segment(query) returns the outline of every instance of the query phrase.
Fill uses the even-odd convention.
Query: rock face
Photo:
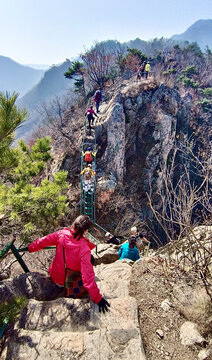
[[[107,174],[112,173],[118,181],[123,182],[124,178],[125,170],[125,118],[123,105],[121,93],[112,98],[110,101],[104,108],[104,113],[101,119],[104,124],[96,127],[97,141],[99,146],[104,149],[101,152],[101,167]]]
[[[115,189],[120,196],[120,189],[125,191],[124,195],[130,199],[131,209],[127,211],[130,217],[131,211],[131,218],[128,223],[133,222],[138,219],[142,221],[149,217],[151,213],[146,195],[151,189],[152,193],[152,200],[155,208],[159,209],[161,205],[156,192],[164,186],[163,181],[163,177],[170,157],[174,150],[179,134],[187,133],[188,129],[189,117],[190,111],[185,99],[181,98],[177,91],[162,84],[158,85],[152,79],[151,81],[138,83],[122,83],[114,93],[115,94],[108,103],[102,106],[99,122],[96,127],[96,131],[97,143],[100,149],[97,155],[97,181],[99,176],[101,177],[100,188],[104,190],[104,194],[98,194],[98,199],[105,197],[108,203],[113,200]],[[119,222],[119,225],[114,223],[113,226],[119,232],[119,226],[122,230],[127,227]],[[125,206],[122,202],[120,205],[122,213],[126,212]],[[108,176],[112,176],[114,180],[109,183]],[[97,207],[101,208],[101,199]],[[127,216],[123,223],[128,221]]]
[[[109,312],[105,314],[99,313],[98,306],[88,299],[70,299],[60,298],[52,301],[44,302],[31,299],[26,308],[22,311],[21,316],[15,327],[13,334],[8,340],[4,349],[1,360],[14,359],[30,360],[41,359],[52,360],[56,359],[71,360],[78,359],[82,360],[119,359],[125,359],[146,360],[143,348],[138,321],[137,303],[135,299],[129,296],[129,284],[131,273],[131,266],[126,262],[118,261],[109,265],[101,265],[96,267],[97,282],[99,287],[110,303],[111,307]]]
[[[97,130],[98,137],[101,138],[101,133],[106,131],[107,143],[104,154],[100,161],[106,164],[103,169],[114,174],[119,182],[130,180],[137,183],[140,190],[145,191],[149,185],[149,181],[160,178],[160,173],[165,168],[168,156],[175,142],[175,137],[179,127],[184,129],[188,126],[189,114],[185,105],[178,92],[161,84],[160,86],[150,82],[147,86],[135,83],[121,88],[117,96],[111,99],[102,116],[103,126]],[[146,184],[144,189],[142,183]]]

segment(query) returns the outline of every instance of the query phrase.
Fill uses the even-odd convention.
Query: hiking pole
[[[152,243],[149,242],[147,247],[146,256],[146,258],[149,254],[150,244]]]

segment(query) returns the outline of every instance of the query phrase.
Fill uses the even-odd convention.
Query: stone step
[[[120,359],[131,360],[146,360],[138,330],[134,328],[123,329],[117,328],[118,329],[105,328],[99,330],[82,333],[78,332],[74,333],[70,332],[50,332],[34,331],[19,329],[21,330],[15,330],[6,345],[2,354],[1,360],[55,360],[61,359],[62,360],[116,360]]]
[[[28,292],[32,297],[15,325],[15,329],[13,333],[7,340],[1,360],[48,360],[52,359],[73,360],[114,360],[123,359],[146,360],[143,348],[138,320],[138,314],[137,303],[135,298],[129,296],[129,286],[132,269],[130,262],[122,260],[111,264],[102,264],[95,267],[96,279],[102,294],[106,296],[111,306],[109,311],[105,314],[99,313],[98,305],[94,304],[89,297],[86,299],[67,299],[62,297],[51,301],[39,301],[34,299],[35,295],[39,294],[39,299],[42,299],[42,293],[45,289],[44,282],[39,278],[39,274],[23,274],[25,287],[27,281],[32,285]],[[38,287],[38,283],[43,286]],[[34,286],[34,281],[37,286]]]
[[[21,330],[15,330],[6,345],[3,352],[1,359],[4,360],[50,360],[62,359],[65,360],[81,360],[85,359],[84,344],[84,335],[79,333],[65,333],[61,332],[57,333],[50,332],[34,331],[19,329]]]
[[[19,319],[15,326],[16,330],[22,328],[26,330],[50,331],[53,332],[57,331],[78,332],[82,332],[98,330],[104,328],[113,328],[118,329],[132,328],[139,329],[138,322],[137,303],[134,298],[128,296],[128,297],[112,299],[108,300],[111,306],[109,311],[105,314],[99,313],[99,309],[98,306],[88,299],[72,299],[60,298],[56,300],[47,302],[45,301],[30,300],[26,308],[23,310]]]

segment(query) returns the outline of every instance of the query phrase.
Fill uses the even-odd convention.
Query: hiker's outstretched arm
[[[28,247],[29,252],[35,252],[40,250],[48,246],[52,246],[57,245],[58,240],[60,232],[60,231],[53,233],[45,236],[41,238],[36,239],[33,243],[31,243]]]

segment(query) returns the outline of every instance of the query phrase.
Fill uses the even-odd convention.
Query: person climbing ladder
[[[92,191],[90,192],[94,191],[94,183],[93,179],[95,175],[95,173],[92,169],[91,166],[93,165],[89,164],[81,171],[80,175],[83,175],[83,191],[85,192]]]
[[[87,150],[88,151],[82,152],[83,158],[84,156],[84,162],[85,160],[86,164],[92,164],[93,161],[96,156],[96,152],[93,151],[91,147],[88,147]]]
[[[97,116],[97,115],[94,110],[92,105],[86,110],[85,115],[86,116],[87,116],[89,127],[90,130],[91,128],[91,121],[93,126],[94,121],[94,116],[98,117]]]

